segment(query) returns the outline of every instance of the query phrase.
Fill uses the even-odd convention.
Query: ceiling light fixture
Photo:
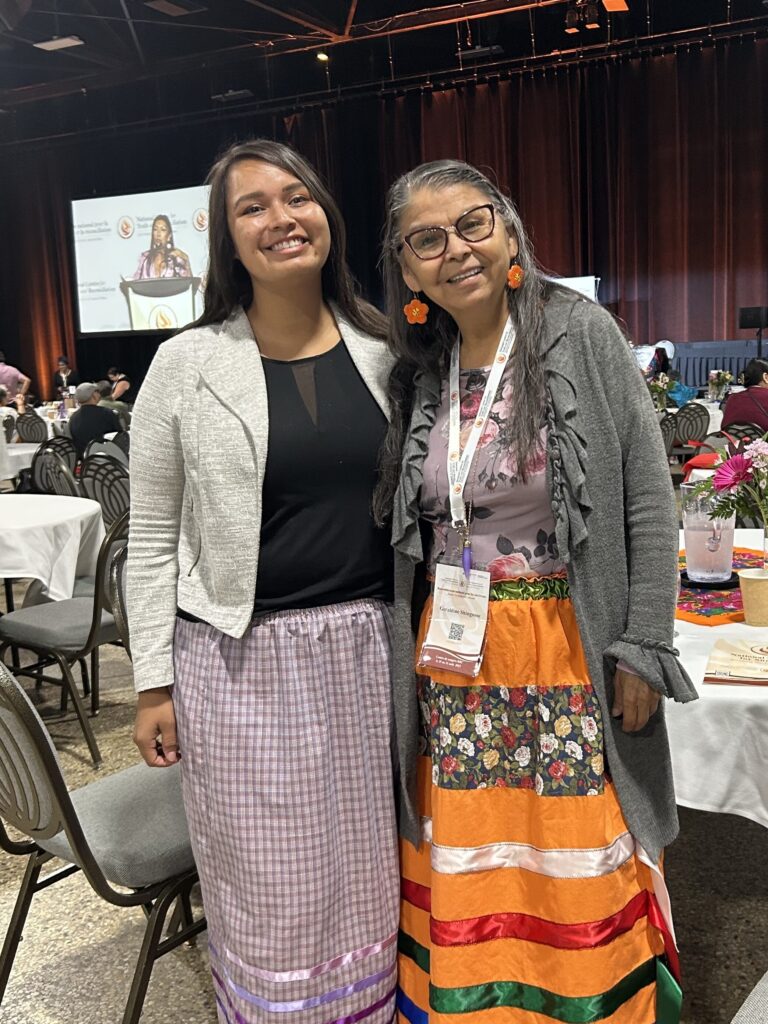
[[[628,4],[627,0],[603,0],[603,5],[606,11],[611,12],[625,12],[629,10]]]
[[[48,51],[54,51],[82,45],[84,45],[83,40],[76,36],[71,35],[64,37],[53,37],[49,40],[33,43],[33,47]]]
[[[319,51],[316,55],[316,59],[321,62],[325,63],[329,61],[329,55],[323,51]]]
[[[579,12],[574,8],[572,7],[567,10],[565,18],[565,32],[568,34],[574,34],[579,32]]]

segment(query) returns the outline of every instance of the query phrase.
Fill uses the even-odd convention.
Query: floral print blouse
[[[519,481],[517,464],[509,445],[511,414],[511,383],[512,364],[508,363],[478,446],[464,491],[464,500],[472,503],[471,542],[474,568],[490,571],[492,582],[514,578],[544,576],[565,571],[556,547],[555,531],[546,479],[546,428],[542,428],[540,447],[532,453],[526,467],[526,483]],[[462,538],[452,527],[446,466],[449,435],[449,387],[447,379],[442,386],[441,403],[431,432],[421,494],[422,518],[431,524],[433,536],[429,564],[431,576],[438,561],[454,565],[461,565]],[[460,370],[461,420],[461,447],[465,445],[484,393],[490,368]]]

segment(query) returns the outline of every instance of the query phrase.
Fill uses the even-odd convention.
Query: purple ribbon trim
[[[266,981],[274,983],[279,983],[312,979],[328,972],[382,952],[394,944],[397,938],[397,931],[384,940],[358,949],[331,959],[310,968],[276,972],[252,966],[245,963],[240,959],[227,951],[226,957],[247,973]],[[213,946],[209,941],[209,948],[219,960],[223,959]]]
[[[369,1006],[352,1014],[325,1022],[325,1024],[355,1024],[371,1015],[384,1006],[395,997],[396,986]],[[249,1024],[248,1020],[233,1006],[229,995],[221,978],[213,967],[211,968],[213,978],[220,988],[226,1002],[226,1008],[219,994],[215,993],[216,1002],[223,1011],[227,1024],[231,1024],[230,1013],[234,1015],[235,1024]]]

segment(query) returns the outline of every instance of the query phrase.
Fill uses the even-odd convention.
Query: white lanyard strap
[[[463,494],[477,445],[484,431],[491,408],[495,401],[497,391],[515,339],[515,332],[512,321],[508,318],[494,358],[493,364],[487,381],[482,401],[466,444],[462,452],[460,445],[461,424],[460,419],[460,404],[459,341],[454,345],[451,356],[449,384],[450,406],[448,455],[447,466],[452,524],[455,528],[466,527],[466,514]]]

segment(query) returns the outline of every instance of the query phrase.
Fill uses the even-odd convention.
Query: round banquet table
[[[9,478],[13,479],[18,476],[22,469],[31,467],[33,456],[40,446],[35,443],[15,443],[7,446],[6,453],[7,460],[10,471]]]
[[[0,578],[33,578],[42,581],[44,592],[54,600],[66,599],[72,596],[76,577],[94,575],[100,545],[104,535],[100,504],[89,499],[48,495],[29,495],[7,494],[0,496]]]
[[[768,686],[702,684],[710,650],[717,639],[748,639],[768,642],[768,627],[753,627],[741,622],[708,627],[676,619],[677,635],[674,640],[682,661],[699,693],[700,700],[686,704],[665,703],[677,802],[693,809],[742,815],[768,828]],[[736,529],[735,546],[762,550],[762,530]],[[685,544],[680,530],[680,548]]]

